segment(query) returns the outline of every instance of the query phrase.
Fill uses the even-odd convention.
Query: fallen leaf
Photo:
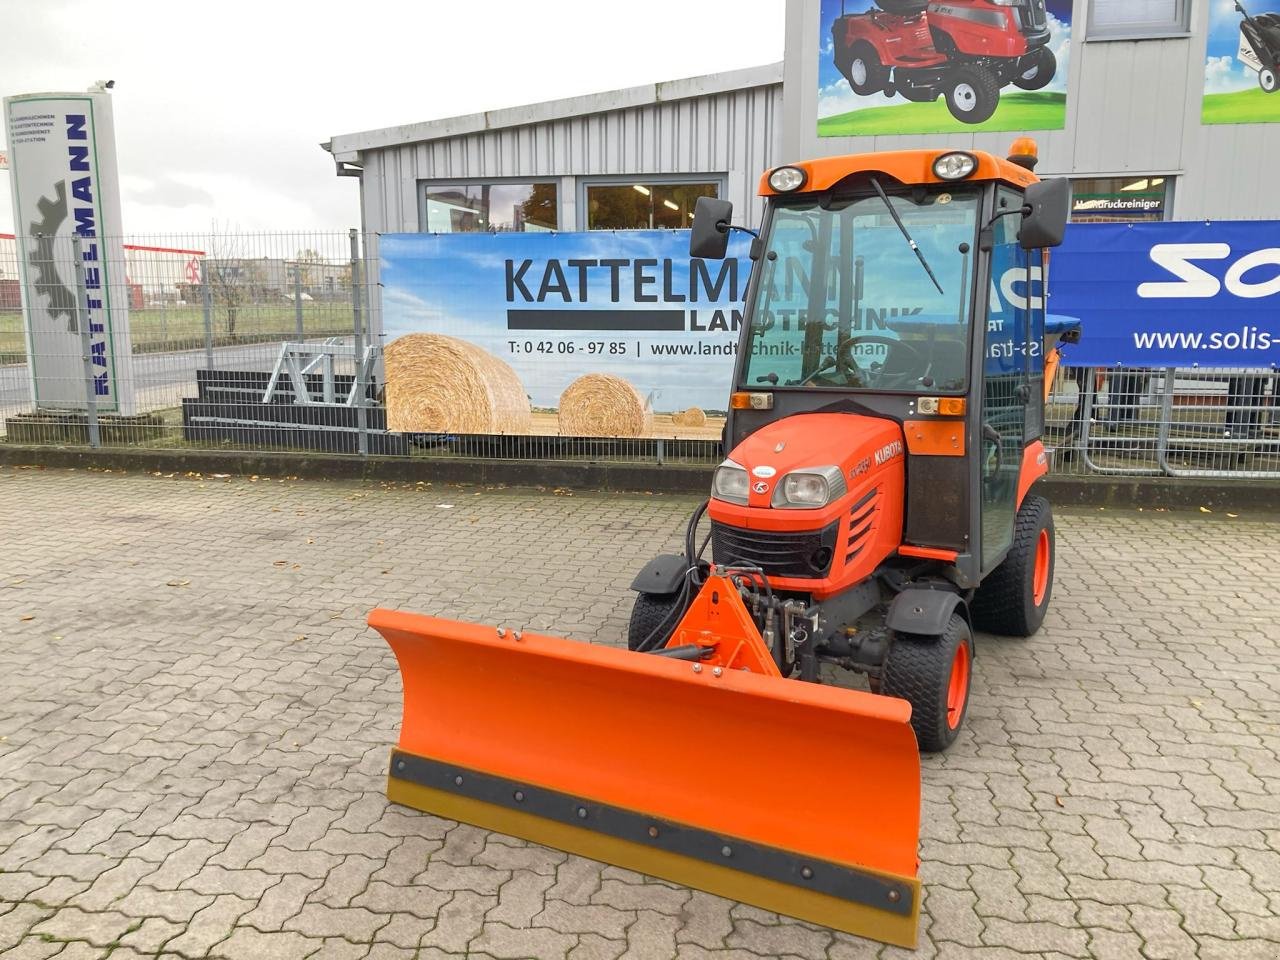
[[[446,504],[442,503],[440,504],[436,504],[437,508],[444,509],[452,509],[454,505],[452,504]]]
[[[310,545],[315,543],[315,542],[314,538],[306,538],[306,543]]]
[[[1199,507],[1199,512],[1208,514],[1213,512],[1210,509],[1204,506]]]
[[[283,567],[288,565],[288,561],[284,560],[274,561],[272,565],[279,567]]]
[[[169,580],[166,585],[170,587],[184,587],[190,585],[191,580],[187,579],[182,580]]]
[[[1064,807],[1065,805],[1063,799],[1060,797],[1055,797],[1056,804],[1060,807]]]
[[[21,584],[25,582],[26,578],[20,578],[12,581],[12,585],[16,586]]]
[[[32,615],[24,615],[20,617],[20,620],[24,622],[34,620],[36,616]]]
[[[296,570],[301,569],[301,565],[296,563],[294,564],[293,564],[291,569]]]
[[[1232,513],[1228,513],[1225,515],[1232,519],[1237,518],[1240,516],[1238,514]]]

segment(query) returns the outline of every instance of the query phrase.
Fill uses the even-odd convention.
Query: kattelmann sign
[[[1082,318],[1083,340],[1063,352],[1068,363],[1084,366],[1131,365],[1268,368],[1280,364],[1280,223],[1269,221],[1228,221],[1220,222],[1160,222],[1133,224],[1082,224],[1069,226],[1065,243],[1050,255],[1050,312]]]
[[[83,409],[88,405],[81,323],[87,325],[95,402],[100,411],[131,414],[133,407],[127,283],[124,273],[119,196],[110,95],[103,93],[73,94],[53,93],[9,97],[4,100],[24,315],[32,394],[37,407]],[[78,310],[71,237],[81,237],[86,295]]]

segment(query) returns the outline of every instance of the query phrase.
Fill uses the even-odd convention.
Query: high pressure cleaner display
[[[1202,122],[1206,124],[1231,123],[1280,123],[1280,7],[1280,0],[1215,0],[1211,7],[1210,29],[1206,51],[1205,92],[1202,109]]]
[[[990,131],[1062,129],[1065,122],[1068,57],[1072,10],[1069,0],[822,0],[819,27],[818,135],[825,136],[932,133],[979,129]]]

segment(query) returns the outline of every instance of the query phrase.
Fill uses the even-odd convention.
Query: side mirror
[[[690,256],[703,259],[723,259],[726,255],[729,236],[729,225],[732,218],[733,206],[731,201],[703,196],[696,200],[689,247]]]
[[[1029,185],[1026,190],[1024,214],[1018,234],[1019,245],[1026,250],[1058,246],[1063,242],[1066,224],[1070,214],[1072,190],[1070,181],[1064,178],[1053,178]]]

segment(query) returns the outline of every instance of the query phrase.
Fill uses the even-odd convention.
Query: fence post
[[[87,293],[81,238],[78,233],[73,235],[72,240],[76,286],[76,321],[81,344],[86,396],[86,416],[88,440],[90,447],[95,448],[100,447],[100,440],[94,375],[93,371],[91,342],[88,318],[86,313]]]
[[[368,435],[365,387],[362,374],[363,338],[361,307],[362,296],[360,288],[361,278],[361,267],[358,230],[351,228],[349,234],[351,261],[351,276],[354,334],[353,355],[355,363],[355,389],[358,435],[358,451],[361,457],[368,456]]]
[[[213,369],[213,342],[212,319],[212,305],[211,294],[207,276],[203,276],[201,282],[206,361],[206,369]]]
[[[302,300],[301,301],[302,290],[300,265],[295,265],[294,274],[295,312],[295,321],[297,342],[302,342],[304,338],[304,330]]]

